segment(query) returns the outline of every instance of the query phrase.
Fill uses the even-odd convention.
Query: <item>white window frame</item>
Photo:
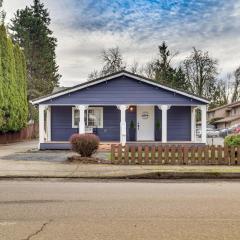
[[[85,111],[85,112],[89,110],[93,110],[97,109],[95,110],[100,110],[101,124],[101,125],[96,128],[103,128],[103,107],[88,107]],[[79,128],[79,126],[74,124],[74,110],[78,110],[77,109],[76,107],[72,107],[72,128]],[[84,126],[88,129],[90,128],[92,129],[93,127]],[[88,119],[88,115],[87,113],[87,117]]]

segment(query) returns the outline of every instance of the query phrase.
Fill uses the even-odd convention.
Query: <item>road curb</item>
[[[174,179],[172,180],[181,179],[240,179],[240,172],[235,173],[221,172],[147,172],[149,173],[134,174],[117,176],[98,175],[98,176],[94,175],[90,175],[86,176],[82,175],[76,176],[61,176],[47,175],[43,176],[29,175],[23,176],[25,175],[12,175],[0,176],[0,180],[21,179],[27,179],[31,180],[36,179],[86,179]]]

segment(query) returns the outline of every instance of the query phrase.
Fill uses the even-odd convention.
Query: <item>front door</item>
[[[140,141],[154,141],[154,106],[137,106],[137,140]]]

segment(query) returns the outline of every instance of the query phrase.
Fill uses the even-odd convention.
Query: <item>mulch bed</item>
[[[90,157],[82,157],[78,155],[73,155],[75,156],[68,157],[68,162],[73,163],[91,164],[97,164],[102,163],[100,164],[105,163],[107,162],[103,160],[98,158]]]

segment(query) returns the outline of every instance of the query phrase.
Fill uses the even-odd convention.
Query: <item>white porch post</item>
[[[51,106],[48,106],[47,111],[47,115],[46,117],[47,119],[46,123],[47,127],[46,125],[47,129],[47,141],[51,141]]]
[[[191,141],[194,142],[196,141],[196,109],[195,107],[191,107]]]
[[[86,110],[88,106],[86,105],[76,105],[76,107],[79,111],[80,115],[79,126],[79,134],[84,134],[85,132],[85,110]]]
[[[120,141],[122,145],[125,145],[126,143],[126,111],[128,107],[127,105],[122,105],[118,106],[118,108],[121,112],[120,130]]]
[[[206,144],[207,142],[207,117],[206,119],[207,111],[207,107],[206,105],[202,105],[201,107],[200,105],[201,113],[201,126],[202,128],[201,131],[202,129],[201,133],[202,131],[201,136],[201,142]]]
[[[160,105],[158,106],[160,110],[161,108],[162,114],[162,142],[165,143],[167,142],[167,110],[170,109],[171,106],[169,105]]]
[[[39,150],[40,148],[40,144],[43,143],[44,143],[45,139],[45,128],[44,123],[45,121],[44,116],[44,112],[47,106],[45,105],[39,105]]]

